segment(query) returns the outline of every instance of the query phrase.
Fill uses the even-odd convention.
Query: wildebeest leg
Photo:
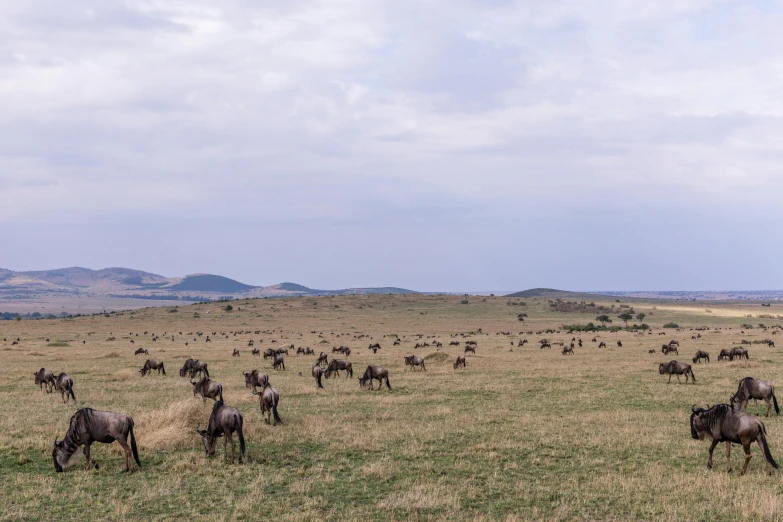
[[[767,417],[769,417],[771,407],[771,403],[769,399],[769,398],[764,399],[764,400],[767,404],[766,418]]]
[[[708,469],[712,469],[713,465],[713,452],[719,441],[717,439],[713,439],[712,443],[709,449],[709,456],[707,466]]]
[[[119,438],[118,437],[117,441],[120,445],[124,451],[126,463],[126,472],[133,472],[131,455],[131,451],[126,441]]]
[[[86,470],[90,470],[90,443],[84,444],[84,448],[83,452],[85,456],[86,460]]]
[[[741,476],[745,474],[748,466],[748,464],[752,457],[750,446],[750,442],[743,442],[743,448],[745,452],[745,461],[741,472]]]
[[[235,454],[235,446],[232,433],[228,432],[226,435],[231,444],[232,448],[231,464],[233,465],[234,464]]]
[[[668,383],[672,382],[671,381],[672,374],[670,372],[669,377]]]
[[[227,445],[228,437],[230,436],[227,432],[224,437],[224,461],[227,460],[228,460],[227,451]]]
[[[730,457],[730,453],[731,443],[727,441],[726,442],[726,455],[728,464],[728,468],[727,472],[731,472],[732,471]]]

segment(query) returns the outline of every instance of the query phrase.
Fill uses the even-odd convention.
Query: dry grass
[[[783,384],[783,358],[777,349],[754,343],[749,361],[715,362],[718,351],[744,339],[759,340],[774,335],[758,328],[741,333],[739,326],[753,310],[747,303],[711,303],[708,315],[704,303],[629,302],[637,312],[652,312],[653,334],[631,332],[583,334],[584,347],[564,358],[558,349],[539,350],[537,340],[570,343],[571,334],[518,334],[595,320],[584,314],[551,312],[545,299],[525,299],[526,323],[517,322],[518,307],[506,306],[507,298],[470,299],[471,305],[461,305],[462,296],[356,296],[238,302],[228,314],[218,304],[181,307],[179,314],[169,314],[168,307],[102,317],[0,323],[0,339],[21,337],[23,350],[4,344],[0,410],[0,482],[7,493],[0,501],[0,520],[30,519],[45,504],[50,519],[88,518],[105,520],[167,518],[311,520],[420,519],[487,520],[769,520],[783,517],[777,477],[766,478],[760,452],[754,446],[748,476],[727,475],[722,449],[715,454],[715,471],[706,471],[707,443],[690,440],[688,427],[689,405],[724,402],[746,374]],[[126,477],[119,445],[92,445],[100,469],[55,475],[51,462],[51,440],[62,437],[76,408],[86,406],[131,414],[145,471]],[[226,401],[244,413],[248,458],[243,466],[224,464],[221,443],[215,459],[207,459],[193,428],[206,425],[213,403],[193,398],[191,385],[177,373],[187,356],[206,360],[214,378],[223,384]],[[285,373],[271,370],[271,361],[251,356],[246,342],[252,338],[262,351],[271,346],[306,346],[331,354],[331,346],[349,345],[355,377],[324,380],[325,390],[317,390],[309,372],[315,357],[288,356]],[[281,396],[282,425],[271,427],[262,422],[257,399],[245,387],[241,372],[254,368],[267,372]],[[698,348],[710,352],[713,363],[694,365],[698,385],[668,385],[657,372],[657,363],[674,358],[686,362]],[[42,366],[74,377],[77,403],[62,404],[59,394],[41,393],[33,383],[33,372]],[[389,368],[392,390],[360,391],[356,379],[370,362]],[[477,355],[467,354],[467,369],[454,371],[450,365],[464,346],[449,347],[452,334],[479,330]],[[139,376],[145,356],[132,355],[140,345],[165,362],[168,375]],[[783,417],[765,419],[772,453],[783,462]],[[406,370],[402,357],[413,352],[427,359],[427,372]],[[659,346],[673,337],[681,341],[680,356],[663,357]],[[444,342],[440,351],[414,350],[414,344],[423,340]],[[657,335],[666,322],[678,322],[684,329]],[[72,340],[72,346],[46,346],[45,338]],[[233,331],[274,330],[272,334],[233,335]],[[705,327],[700,339],[692,341],[690,328]],[[384,347],[375,356],[366,346],[377,341]],[[609,347],[599,350],[591,337],[606,341]],[[734,468],[741,462],[740,448],[733,450]],[[402,346],[392,347],[393,333],[403,338]],[[516,342],[524,337],[530,343],[518,349]],[[234,347],[243,353],[239,358],[230,357]]]

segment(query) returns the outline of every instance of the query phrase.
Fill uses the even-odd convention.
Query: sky
[[[484,291],[550,287],[573,290],[783,289],[780,259],[783,176],[783,4],[769,1],[686,0],[650,2],[567,0],[528,1],[406,0],[261,1],[257,0],[38,1],[0,2],[0,267],[16,270],[123,266],[171,276],[208,272],[260,286],[290,281],[316,288],[395,286],[424,291]]]

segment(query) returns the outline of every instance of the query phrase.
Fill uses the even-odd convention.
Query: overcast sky
[[[783,9],[774,1],[679,0],[654,2],[559,0],[273,1],[48,1],[0,2],[0,266],[16,270],[124,266],[174,276],[207,271],[261,286],[289,280],[317,288],[396,286],[435,291],[515,290],[540,286],[579,290],[783,288],[781,226],[783,222]]]

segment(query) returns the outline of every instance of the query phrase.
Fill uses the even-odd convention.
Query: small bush
[[[461,301],[461,304],[465,305],[469,304],[469,301],[466,299],[465,299]]]
[[[70,345],[68,341],[56,340],[58,341],[51,342],[47,344],[47,347],[69,347]]]
[[[227,312],[231,312],[233,310],[233,306],[229,304],[224,307],[224,310]]]
[[[663,325],[663,328],[679,328],[679,326],[677,323],[671,322]]]

